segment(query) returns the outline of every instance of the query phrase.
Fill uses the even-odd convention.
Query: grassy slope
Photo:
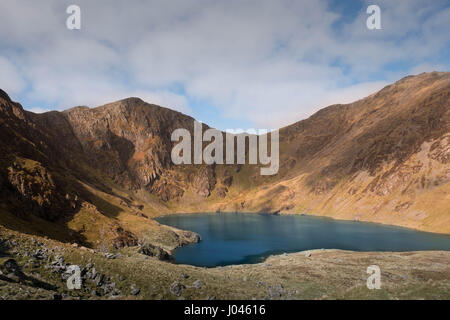
[[[22,254],[43,247],[36,244],[42,242],[44,247],[54,249],[54,255],[62,255],[67,262],[83,266],[89,263],[93,263],[97,271],[111,277],[123,294],[118,299],[179,299],[170,291],[170,287],[176,280],[186,287],[181,296],[187,299],[205,299],[209,298],[226,299],[422,299],[450,299],[450,253],[433,251],[400,253],[354,252],[334,250],[313,250],[310,257],[306,257],[305,253],[299,253],[270,257],[263,263],[252,265],[243,265],[218,268],[201,268],[164,262],[138,254],[133,248],[121,249],[122,256],[112,260],[105,258],[100,252],[92,252],[35,236],[33,243],[29,236],[10,231],[0,227],[0,238],[14,240],[20,245],[0,257],[0,264],[11,257],[17,260],[25,274],[36,277],[45,282],[57,286],[55,290],[37,290],[32,286],[0,281],[0,296],[4,295],[9,298],[48,299],[53,292],[65,293],[71,296],[87,299],[99,299],[89,294],[96,286],[85,282],[82,291],[70,291],[65,288],[65,282],[41,266],[34,266],[27,263],[30,258]],[[368,266],[374,264],[381,267],[382,290],[368,290],[366,286],[367,275],[366,270]],[[130,289],[133,284],[141,290],[137,297],[130,295]],[[193,288],[193,282],[200,279],[205,285],[200,288]]]

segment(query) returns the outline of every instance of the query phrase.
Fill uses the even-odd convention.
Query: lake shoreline
[[[415,227],[405,226],[407,225],[385,223],[371,220],[367,220],[359,219],[360,220],[348,219],[339,217],[339,218],[328,215],[313,214],[281,211],[273,213],[269,213],[254,211],[230,211],[202,212],[194,211],[196,212],[184,211],[175,211],[171,212],[167,212],[159,214],[151,218],[156,221],[160,218],[177,215],[194,215],[217,214],[251,214],[273,216],[303,216],[321,218],[333,220],[338,221],[345,221],[359,223],[366,223],[384,226],[395,227],[427,233],[431,234],[449,236],[450,232],[446,233],[430,231]]]
[[[258,263],[269,256],[315,250],[323,248],[359,252],[403,252],[441,250],[450,250],[450,235],[434,233],[393,225],[388,225],[371,222],[344,220],[335,219],[328,217],[309,215],[278,215],[242,212],[223,212],[219,213],[211,212],[172,214],[161,216],[155,219],[158,223],[182,230],[190,230],[200,235],[203,239],[199,244],[177,247],[172,252],[177,264],[187,264],[202,267],[209,267]],[[220,250],[225,253],[219,255]],[[231,237],[231,242],[226,237]]]
[[[397,300],[402,299],[450,299],[450,251],[387,252],[357,252],[331,249],[292,253],[284,255],[269,256],[261,263],[255,264],[233,265],[224,267],[206,268],[172,263],[145,256],[131,249],[121,249],[122,254],[113,259],[106,258],[103,252],[87,250],[54,240],[20,233],[0,227],[0,238],[18,243],[8,254],[7,259],[15,259],[25,274],[30,275],[39,270],[41,275],[40,280],[53,284],[58,288],[54,291],[41,291],[36,293],[36,299],[51,299],[55,293],[66,292],[65,282],[45,268],[46,261],[42,259],[39,267],[27,265],[28,253],[44,249],[53,255],[63,257],[68,263],[95,266],[96,271],[114,280],[117,288],[121,290],[123,299],[154,300],[168,299],[205,300],[211,299],[226,300],[309,300],[360,299],[364,300],[381,299]],[[371,265],[378,265],[381,271],[381,290],[369,290],[366,285],[368,276],[367,269]],[[0,287],[0,296],[14,299],[21,296],[20,283],[4,282]],[[91,290],[79,291],[83,299],[95,300],[109,297],[90,294],[97,286],[87,281],[84,285]],[[35,294],[36,288],[26,287],[30,294]],[[130,288],[139,288],[139,293],[131,293]]]

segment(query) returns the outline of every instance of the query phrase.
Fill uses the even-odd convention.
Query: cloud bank
[[[203,108],[210,108],[216,116],[202,120],[222,129],[225,124],[219,119],[230,119],[253,126],[271,128],[286,125],[306,117],[325,105],[350,102],[372,93],[388,83],[410,73],[449,69],[450,37],[448,33],[450,7],[445,0],[376,1],[381,8],[382,30],[368,30],[366,25],[368,1],[354,1],[353,5],[342,9],[336,1],[246,0],[209,1],[205,0],[134,1],[76,1],[81,8],[82,30],[67,30],[65,22],[68,16],[65,11],[72,2],[19,0],[0,3],[0,86],[31,110],[65,109],[77,105],[96,106],[126,97],[133,96],[196,116],[204,114]]]

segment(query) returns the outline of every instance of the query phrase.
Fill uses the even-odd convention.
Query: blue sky
[[[306,118],[319,109],[334,103],[347,103],[369,95],[382,87],[407,75],[430,71],[450,71],[450,36],[448,25],[450,18],[450,1],[398,0],[358,1],[320,0],[316,1],[286,0],[239,0],[217,1],[202,0],[60,1],[56,0],[44,1],[19,0],[0,3],[0,86],[27,109],[36,112],[65,109],[78,105],[96,106],[131,96],[137,96],[146,101],[178,110],[219,129],[236,128],[276,128]],[[67,18],[66,7],[75,2],[81,9],[81,30],[67,30],[65,23]],[[366,26],[366,7],[376,3],[381,9],[381,30],[368,30]]]

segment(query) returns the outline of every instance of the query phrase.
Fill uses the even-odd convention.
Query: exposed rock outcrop
[[[48,220],[53,221],[65,214],[72,212],[78,207],[78,197],[75,196],[71,199],[69,194],[63,195],[63,190],[57,186],[48,170],[36,162],[28,161],[27,165],[21,165],[15,161],[8,169],[8,180],[18,197],[21,205],[16,209],[18,213],[24,215],[30,213]]]
[[[147,243],[140,246],[139,252],[143,254],[148,256],[155,257],[160,260],[167,261],[173,261],[173,258],[171,254],[165,250],[160,247]]]
[[[215,175],[214,168],[213,166],[202,166],[198,171],[195,176],[193,183],[193,185],[199,195],[206,198],[210,195],[216,184],[216,179]]]

